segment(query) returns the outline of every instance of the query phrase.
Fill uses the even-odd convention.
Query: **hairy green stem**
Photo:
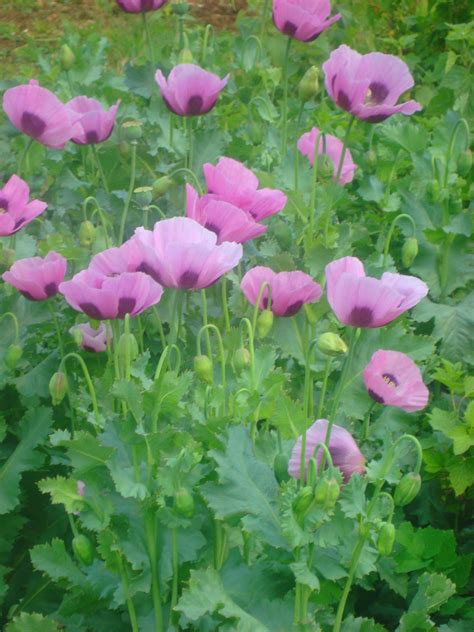
[[[131,166],[131,171],[129,188],[121,219],[119,233],[119,246],[123,241],[126,221],[128,214],[133,193],[135,187],[136,169],[136,162],[137,144],[135,140],[131,144],[132,149]]]
[[[281,156],[283,162],[287,149],[287,129],[288,107],[288,76],[289,54],[292,41],[292,38],[288,37],[285,51],[283,67],[283,96],[282,119],[282,133]]]

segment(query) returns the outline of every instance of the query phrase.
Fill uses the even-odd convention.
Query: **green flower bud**
[[[280,484],[289,480],[290,477],[288,471],[288,458],[284,453],[280,453],[275,456],[274,463],[274,473],[277,480]]]
[[[266,337],[271,330],[273,325],[273,313],[269,310],[263,310],[259,315],[257,321],[257,334],[258,338],[262,339]]]
[[[207,383],[212,384],[213,380],[213,364],[211,360],[208,356],[204,355],[199,355],[194,358],[194,370],[197,377],[202,381]]]
[[[188,63],[186,64],[193,63],[194,59],[191,50],[188,48],[183,48],[180,52],[178,59],[178,63],[181,64]]]
[[[174,509],[177,514],[183,517],[187,518],[191,518],[194,514],[195,509],[195,505],[194,500],[192,494],[188,490],[182,487],[175,493],[174,500]]]
[[[376,166],[377,162],[377,155],[375,151],[376,150],[371,149],[371,150],[367,152],[365,156],[366,158],[367,163],[369,167],[373,168]]]
[[[316,483],[318,471],[318,466],[315,458],[311,457],[308,462],[307,467],[307,471],[306,475],[307,483],[310,486],[314,489]]]
[[[320,350],[327,355],[333,356],[341,354],[347,353],[348,349],[347,345],[342,338],[338,335],[334,333],[330,332],[325,332],[318,337],[317,341],[317,345]]]
[[[326,505],[328,499],[328,495],[330,492],[329,487],[330,489],[330,483],[328,477],[320,477],[316,484],[314,495],[314,500],[316,505],[322,507]]]
[[[118,353],[120,361],[122,364],[126,362],[126,357],[127,339],[128,341],[130,362],[134,360],[139,356],[139,350],[138,343],[135,336],[131,333],[127,334],[123,333],[120,337],[118,345]]]
[[[131,120],[123,123],[121,127],[123,139],[130,141],[135,141],[139,140],[142,136],[142,122],[135,120]]]
[[[315,66],[311,66],[306,72],[300,82],[298,88],[299,96],[303,101],[307,101],[313,97],[318,93],[319,87],[319,69]]]
[[[175,15],[182,16],[186,15],[189,9],[189,5],[188,2],[184,1],[177,0],[177,1],[172,3],[171,7],[172,11]]]
[[[249,126],[248,131],[249,137],[251,141],[254,145],[259,145],[262,143],[264,134],[262,126],[253,123]]]
[[[440,198],[441,193],[440,192],[440,186],[438,180],[432,179],[434,180],[429,181],[427,185],[426,191],[427,197],[430,202],[438,202]]]
[[[71,69],[76,59],[74,54],[70,47],[65,43],[61,48],[60,62],[63,70],[67,71]]]
[[[14,370],[22,356],[23,351],[21,346],[17,344],[11,344],[7,349],[4,358],[4,362],[7,368]]]
[[[336,478],[331,478],[327,481],[329,482],[327,493],[327,497],[325,507],[327,509],[331,509],[335,506],[340,494],[340,486]]]
[[[52,404],[55,406],[60,404],[64,398],[66,394],[67,390],[67,380],[66,375],[62,372],[55,372],[51,378],[49,384],[49,390],[52,400]]]
[[[414,261],[418,253],[418,240],[414,236],[405,240],[402,249],[402,263],[405,268],[409,268]]]
[[[157,179],[153,184],[152,190],[153,192],[153,198],[156,199],[164,195],[174,184],[173,179],[169,176],[164,176]]]
[[[468,149],[461,153],[458,159],[458,173],[463,177],[468,175],[471,169],[472,165],[472,152]]]
[[[74,554],[79,563],[88,566],[92,564],[94,557],[95,550],[93,545],[90,539],[86,535],[80,534],[73,538],[72,542],[72,546]]]
[[[394,498],[395,505],[403,507],[411,503],[418,494],[421,487],[421,479],[420,475],[413,472],[410,472],[403,476],[395,489]]]
[[[125,157],[129,156],[130,152],[130,145],[127,141],[123,140],[121,140],[118,144],[118,150],[121,156]]]
[[[292,505],[293,511],[298,520],[298,521],[302,522],[311,505],[313,501],[313,489],[309,486],[305,486],[300,489],[296,497],[293,501]]]
[[[14,250],[0,245],[0,269],[3,271],[8,270],[12,266],[15,261],[15,252]]]
[[[96,234],[96,230],[94,225],[90,221],[86,220],[81,223],[79,229],[79,239],[81,246],[89,247],[94,241]]]
[[[249,365],[250,361],[250,353],[246,348],[242,347],[235,351],[233,358],[233,363],[236,371],[241,371]]]
[[[147,207],[151,204],[153,197],[153,188],[149,186],[145,186],[143,187],[139,187],[134,189],[134,197],[135,201],[142,209]]]
[[[82,331],[78,328],[74,327],[70,331],[75,342],[78,347],[81,347],[83,339],[83,335]]]
[[[384,522],[381,526],[378,534],[377,541],[377,548],[379,552],[382,556],[388,556],[392,551],[395,540],[395,528],[393,524],[388,522]]]

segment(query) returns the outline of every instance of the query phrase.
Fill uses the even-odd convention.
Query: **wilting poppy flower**
[[[332,428],[330,439],[328,447],[333,461],[333,465],[341,470],[346,484],[354,473],[362,475],[365,471],[365,459],[351,434],[344,428],[334,424]],[[325,419],[318,419],[306,432],[305,473],[310,458],[315,456],[315,449],[318,443],[324,443],[329,422]],[[288,466],[288,471],[291,476],[298,479],[300,478],[301,452],[302,448],[302,437],[300,436],[295,443]],[[319,464],[321,459],[322,449],[317,450],[317,463]]]
[[[320,285],[313,280],[310,276],[300,271],[282,272],[276,273],[268,267],[258,266],[248,271],[244,276],[240,286],[247,299],[251,304],[255,305],[262,285],[266,282],[270,288],[271,302],[271,309],[274,315],[287,317],[295,315],[304,304],[316,302],[320,299],[322,292]],[[259,306],[262,310],[267,308],[269,291],[265,286]]]
[[[345,45],[341,45],[331,53],[330,57],[323,65],[326,88],[330,96],[338,106],[362,120],[372,123],[379,123],[392,115],[398,113],[410,115],[422,109],[421,105],[413,100],[397,105],[397,101],[403,93],[413,87],[414,81],[406,64],[396,56],[375,52],[362,55]]]
[[[221,157],[216,165],[206,163],[202,166],[209,193],[246,211],[258,222],[282,210],[287,202],[287,197],[281,190],[266,188],[258,189],[259,181],[253,172],[238,161],[225,157]]]
[[[336,177],[343,148],[343,144],[341,140],[334,136],[327,134],[322,135],[317,127],[313,127],[311,131],[304,134],[298,140],[297,146],[302,155],[306,156],[313,167],[314,161],[316,141],[319,134],[318,151],[319,155],[325,154],[329,157],[333,165],[333,179]],[[341,173],[339,179],[339,183],[343,185],[352,181],[357,166],[353,161],[350,151],[346,147]]]
[[[382,275],[381,279],[366,276],[363,264],[359,259],[352,257],[345,257],[332,262],[326,266],[326,277],[328,302],[339,320],[346,325],[371,328],[384,326],[415,305],[428,294],[428,287],[424,282],[415,277],[386,272]]]
[[[138,227],[132,240],[136,240],[143,252],[143,262],[140,269],[150,275],[165,287],[183,289],[203,289],[213,284],[223,275],[236,266],[242,256],[242,245],[230,241],[218,245],[216,233],[208,230],[192,219],[182,217],[159,221],[155,225],[153,231]]]
[[[20,85],[6,91],[3,98],[3,108],[11,122],[16,128],[44,145],[53,148],[63,148],[65,144],[78,131],[77,122],[81,116],[69,108],[64,104],[50,91],[39,86],[37,80],[31,80],[28,84]]]
[[[27,183],[16,175],[12,175],[4,186],[0,190],[0,236],[8,236],[15,233],[38,216],[47,208],[47,204],[39,200],[33,200],[29,203],[29,187]]]
[[[228,82],[229,75],[221,79],[216,75],[193,64],[179,64],[172,69],[167,80],[159,68],[156,72],[155,79],[159,86],[161,95],[168,109],[179,116],[195,116],[204,114],[210,111],[214,106],[220,93]]]
[[[36,257],[21,259],[15,262],[10,269],[2,275],[3,280],[14,287],[19,290],[21,294],[30,300],[39,301],[48,299],[58,293],[58,286],[63,280],[66,273],[67,265],[66,259],[56,252],[52,251],[47,254],[45,258]]]
[[[80,116],[75,134],[71,138],[72,142],[79,144],[95,144],[100,143],[108,139],[112,132],[115,122],[117,110],[119,106],[120,100],[108,110],[104,110],[100,102],[94,99],[83,96],[77,96],[67,103],[67,106]]]
[[[422,409],[428,404],[429,392],[423,381],[420,371],[416,365],[406,354],[396,351],[377,350],[373,355],[369,363],[365,368],[363,374],[365,385],[370,396],[377,402],[390,406],[396,406],[408,412],[414,412]]]
[[[331,25],[342,17],[340,13],[330,18],[329,17],[331,9],[329,0],[273,0],[273,8],[272,15],[275,26],[285,35],[304,42],[313,41],[325,30]]]
[[[129,13],[139,13],[148,12],[160,9],[168,0],[116,0],[117,4],[125,11]]]
[[[74,336],[78,336],[81,348],[90,352],[102,352],[106,350],[107,346],[107,339],[112,340],[112,329],[107,325],[101,322],[96,330],[87,323],[74,325],[69,331]]]
[[[243,243],[264,233],[268,228],[254,221],[250,214],[228,202],[221,200],[216,196],[208,194],[200,197],[189,183],[186,187],[186,215],[216,234],[218,244],[228,241]]]
[[[110,278],[89,268],[78,273],[69,281],[63,282],[58,289],[64,296],[67,302],[75,309],[84,313],[95,320],[103,320],[119,318],[123,319],[127,313],[133,316],[141,313],[149,307],[159,302],[163,292],[163,288],[147,275],[141,272],[126,272]]]

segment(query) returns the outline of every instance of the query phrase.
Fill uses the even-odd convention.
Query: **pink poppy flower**
[[[105,351],[107,347],[107,337],[110,341],[112,338],[112,329],[107,325],[101,322],[96,330],[87,323],[83,324],[79,324],[74,326],[69,330],[72,335],[75,335],[78,331],[80,338],[80,344],[81,348],[87,351],[96,353]]]
[[[297,146],[302,155],[307,156],[312,167],[314,164],[314,158],[316,141],[319,134],[318,153],[320,155],[324,154],[329,157],[333,165],[333,177],[335,180],[343,148],[343,142],[336,137],[328,134],[321,135],[319,128],[313,127],[311,131],[304,134],[299,138]],[[339,180],[339,184],[343,185],[352,182],[357,165],[353,161],[350,151],[346,148],[341,172]]]
[[[81,116],[69,108],[64,104],[50,91],[39,86],[37,80],[31,80],[28,84],[20,85],[9,89],[4,93],[3,102],[3,108],[11,122],[16,128],[44,145],[53,148],[63,148],[65,144],[78,131],[77,122]]]
[[[29,187],[27,183],[16,175],[12,175],[4,186],[0,190],[0,236],[8,236],[15,233],[38,216],[47,208],[47,204],[39,200],[33,200],[29,202]]]
[[[330,57],[323,65],[326,88],[330,96],[337,105],[362,120],[372,123],[378,123],[395,114],[400,113],[406,115],[410,115],[422,109],[420,104],[412,100],[397,105],[398,100],[402,94],[413,87],[414,81],[406,64],[396,56],[375,52],[362,55],[345,45],[341,45],[331,53]]]
[[[357,444],[351,434],[344,428],[333,424],[328,448],[331,455],[334,466],[340,469],[343,475],[346,484],[353,474],[363,474],[365,471],[365,459],[359,449]],[[318,443],[324,443],[329,422],[325,419],[319,419],[313,423],[306,433],[305,470],[307,474],[307,466],[310,458],[315,456],[315,450]],[[299,436],[294,446],[288,466],[288,473],[293,477],[299,480],[300,476],[301,453],[302,447],[302,436]],[[318,464],[320,463],[322,452],[319,448],[316,458]]]
[[[127,272],[134,272],[139,271],[143,261],[143,254],[139,243],[132,238],[127,241],[119,247],[113,247],[105,250],[99,253],[92,258],[89,264],[89,269],[99,273],[103,275],[112,277]]]
[[[193,64],[179,64],[172,69],[167,80],[159,68],[156,72],[155,79],[159,86],[161,95],[168,109],[179,116],[197,116],[209,112],[214,106],[220,93],[228,82],[229,75],[221,79],[216,75]]]
[[[277,273],[267,267],[259,266],[250,270],[244,275],[240,286],[247,299],[252,305],[256,304],[261,287],[266,281],[271,291],[271,309],[274,315],[288,317],[295,315],[304,304],[311,303],[318,301],[322,294],[322,288],[310,276],[300,271],[283,272]],[[267,308],[269,291],[265,286],[259,307],[262,310]]]
[[[139,13],[148,12],[160,9],[168,0],[116,0],[117,4],[126,12],[131,13]]]
[[[76,132],[71,139],[75,144],[95,144],[100,143],[108,139],[112,132],[115,122],[120,100],[108,110],[104,110],[99,101],[83,96],[79,96],[74,98],[67,103],[68,107],[81,116],[78,122]]]
[[[58,293],[58,286],[63,280],[66,273],[67,265],[66,259],[56,252],[52,251],[47,254],[45,258],[37,257],[21,259],[15,262],[10,269],[2,275],[4,281],[19,290],[21,294],[30,300],[39,301],[48,299]]]
[[[428,292],[428,287],[424,282],[415,277],[386,272],[382,275],[381,279],[366,276],[363,264],[359,259],[352,257],[345,257],[332,262],[326,266],[326,277],[328,302],[339,320],[346,325],[372,328],[384,326],[417,304]]]
[[[363,374],[365,385],[369,394],[376,402],[390,406],[395,406],[409,412],[414,412],[425,408],[428,402],[429,392],[423,381],[421,373],[415,363],[403,352],[379,350],[373,354],[369,363],[365,368]]]
[[[258,189],[259,181],[253,172],[238,161],[225,157],[221,157],[215,166],[209,163],[203,164],[203,170],[209,193],[246,211],[258,222],[282,210],[287,202],[287,197],[281,190],[266,188]]]
[[[140,269],[150,275],[165,287],[181,289],[203,289],[215,283],[219,278],[237,265],[242,256],[242,245],[231,242],[225,242],[217,245],[217,237],[215,233],[205,228],[195,221],[188,218],[179,217],[157,222],[152,231],[141,228],[136,229],[134,238],[142,249],[144,260]]]
[[[329,0],[273,0],[273,21],[277,29],[285,35],[304,42],[313,41],[325,30],[331,25],[342,17],[340,13],[330,18],[329,17],[331,9]]]
[[[133,316],[141,313],[149,307],[159,302],[163,292],[163,288],[147,275],[141,272],[126,272],[112,277],[108,277],[94,270],[86,269],[76,274],[71,280],[61,283],[59,290],[64,296],[67,302],[75,309],[84,313],[95,320],[105,320],[119,318],[123,319],[127,313]]]
[[[242,243],[258,237],[268,230],[266,226],[256,223],[248,213],[228,202],[221,200],[216,196],[208,194],[200,197],[189,183],[186,187],[186,216],[193,219],[216,234],[218,244],[228,241]]]

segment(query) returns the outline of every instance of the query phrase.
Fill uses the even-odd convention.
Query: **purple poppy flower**
[[[69,281],[61,283],[59,290],[64,296],[67,302],[75,309],[96,320],[123,319],[127,313],[133,316],[141,313],[149,307],[159,302],[164,289],[150,277],[142,272],[126,272],[112,277],[108,277],[94,270],[87,269],[78,273]]]
[[[300,271],[282,272],[276,273],[268,267],[258,266],[248,271],[243,278],[240,286],[247,299],[252,305],[256,304],[261,287],[266,281],[271,291],[271,310],[275,316],[289,317],[295,315],[304,304],[313,303],[319,300],[322,294],[322,288],[310,276]],[[269,291],[265,286],[259,307],[262,310],[267,308]]]
[[[272,15],[274,24],[278,30],[289,37],[305,42],[312,41],[316,39],[319,35],[331,25],[342,17],[340,13],[330,18],[331,8],[329,0],[273,0],[273,8]]]
[[[414,81],[406,64],[398,57],[377,52],[362,55],[345,45],[341,45],[331,53],[330,57],[323,65],[326,88],[330,96],[337,105],[362,120],[372,123],[379,123],[392,115],[398,113],[410,115],[422,109],[421,105],[413,100],[396,105],[402,94],[413,87]]]
[[[139,271],[144,259],[142,249],[137,241],[132,238],[127,241],[119,247],[113,247],[105,250],[99,253],[92,258],[88,268],[103,275],[112,277],[127,272],[134,272]]]
[[[168,0],[116,0],[117,4],[127,13],[141,13],[153,11],[160,9]]]
[[[326,266],[326,277],[328,302],[339,320],[346,325],[372,328],[384,326],[415,305],[428,294],[428,287],[424,282],[415,277],[385,272],[380,279],[366,276],[363,264],[359,259],[352,257],[345,257],[332,262]]]
[[[340,469],[343,475],[346,484],[353,474],[363,474],[365,471],[365,459],[359,449],[357,444],[351,434],[345,428],[333,424],[328,448],[331,455],[334,466]],[[315,456],[315,450],[318,443],[324,443],[329,422],[325,419],[319,419],[313,423],[306,433],[305,470],[307,474],[307,468],[310,458]],[[289,475],[297,479],[300,478],[301,451],[302,449],[302,436],[299,436],[292,451],[288,467]],[[316,459],[319,466],[322,451],[319,448]]]
[[[45,258],[36,257],[21,259],[15,262],[10,269],[2,275],[4,281],[19,290],[21,294],[30,300],[39,301],[45,300],[53,296],[58,293],[58,287],[63,280],[66,273],[67,265],[66,259],[56,252],[52,251],[47,254]]]
[[[77,96],[67,103],[67,106],[80,116],[76,133],[72,137],[72,142],[83,145],[100,143],[106,140],[110,137],[115,123],[116,115],[120,103],[120,99],[108,110],[104,110],[99,101],[83,96]]]
[[[390,406],[396,406],[408,412],[414,412],[425,408],[428,402],[429,392],[423,381],[421,373],[417,366],[406,354],[396,351],[377,350],[373,355],[369,363],[363,371],[364,382],[370,396],[377,402]]]
[[[69,108],[64,104],[50,91],[39,86],[37,80],[31,80],[28,84],[20,85],[6,91],[3,98],[3,108],[11,122],[17,129],[48,147],[61,149],[80,129],[77,125],[80,115]]]
[[[298,140],[297,146],[302,155],[306,156],[313,167],[314,161],[316,140],[319,134],[318,154],[322,155],[323,153],[329,157],[333,165],[333,178],[335,179],[337,172],[343,148],[343,144],[341,140],[334,136],[328,134],[324,134],[324,139],[319,129],[314,126],[311,131],[304,134]],[[350,151],[346,148],[341,172],[339,180],[339,184],[343,185],[352,181],[357,166],[353,161]]]
[[[287,197],[281,190],[266,188],[258,189],[259,181],[253,172],[240,162],[226,157],[221,157],[216,165],[206,163],[202,166],[209,194],[215,195],[220,199],[230,203],[248,212],[255,221],[259,222],[283,209],[287,201]]]
[[[159,68],[156,72],[155,79],[159,86],[161,95],[168,109],[180,116],[195,116],[204,114],[210,111],[214,106],[220,93],[228,82],[229,75],[221,79],[216,75],[193,64],[179,64],[172,69],[167,80]]]
[[[186,187],[186,215],[217,235],[217,243],[221,244],[225,241],[243,243],[257,237],[266,232],[267,227],[256,222],[248,213],[228,202],[221,200],[216,196],[208,194],[200,197],[189,183]]]
[[[78,336],[81,348],[87,351],[96,353],[105,351],[107,348],[107,340],[112,340],[113,335],[111,327],[101,322],[96,330],[87,323],[74,325],[69,331],[74,336]]]
[[[16,175],[12,175],[4,186],[0,190],[0,236],[8,236],[15,233],[38,216],[47,208],[47,204],[39,200],[35,200],[29,201],[29,187],[27,183]]]
[[[190,218],[179,217],[157,222],[152,231],[141,228],[136,229],[134,238],[142,249],[144,259],[141,269],[166,287],[181,289],[203,289],[215,283],[219,278],[237,265],[242,256],[242,245],[230,241],[217,245],[217,235]]]

